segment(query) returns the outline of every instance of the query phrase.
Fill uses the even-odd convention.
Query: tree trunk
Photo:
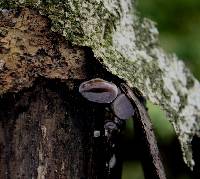
[[[0,21],[1,28],[0,47],[1,70],[0,77],[1,88],[0,109],[0,179],[16,179],[14,178],[26,179],[34,178],[41,179],[81,179],[110,178],[117,179],[121,177],[121,163],[118,143],[115,152],[117,162],[113,169],[109,170],[106,164],[110,157],[107,153],[107,145],[104,135],[103,137],[105,114],[104,107],[96,106],[90,102],[82,98],[78,91],[79,84],[84,80],[90,78],[105,75],[106,72],[96,63],[92,53],[87,49],[72,46],[59,35],[51,32],[48,25],[49,21],[33,10],[26,9],[22,9],[17,11],[5,11],[1,14]],[[101,132],[101,136],[95,138],[93,135],[95,129]]]
[[[109,151],[108,142],[104,136],[103,121],[107,118],[105,106],[96,106],[82,99],[78,91],[78,87],[81,82],[92,78],[99,77],[112,81],[118,85],[121,81],[117,77],[121,78],[134,88],[141,92],[154,104],[159,104],[171,120],[181,145],[184,162],[195,171],[199,171],[199,158],[196,150],[199,146],[200,127],[199,116],[200,106],[199,83],[185,66],[176,56],[166,54],[158,45],[158,32],[153,21],[138,17],[134,0],[114,0],[110,1],[88,0],[65,0],[61,1],[49,0],[18,0],[14,1],[0,0],[0,128],[0,177],[7,178],[31,178],[97,178],[120,178],[121,173],[120,142],[116,146],[114,153]],[[112,156],[116,156],[117,162],[111,170],[108,163],[113,164]],[[100,137],[94,137],[94,130],[102,132]],[[10,8],[15,10],[5,10]],[[110,73],[103,68],[104,66]]]

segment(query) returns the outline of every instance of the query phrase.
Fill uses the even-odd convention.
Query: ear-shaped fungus
[[[133,107],[130,101],[126,96],[125,94],[120,94],[114,101],[112,104],[112,109],[114,113],[118,118],[126,120],[127,119],[134,115],[134,111],[135,112]]]
[[[79,87],[79,91],[82,95],[84,97],[88,100],[93,102],[100,103],[110,103],[116,98],[118,93],[118,89],[116,85],[112,83],[99,78],[95,78],[95,79],[90,80],[82,83]]]

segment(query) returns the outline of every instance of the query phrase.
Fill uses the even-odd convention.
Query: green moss
[[[108,71],[125,80],[131,86],[136,88],[144,94],[152,103],[157,104],[163,108],[169,116],[179,138],[183,150],[186,163],[192,168],[194,163],[191,158],[192,152],[189,145],[194,134],[199,134],[200,128],[199,122],[196,116],[199,114],[200,106],[197,99],[200,99],[199,91],[200,85],[182,63],[173,55],[167,55],[158,45],[158,32],[155,26],[155,23],[145,18],[140,18],[135,14],[135,10],[131,4],[131,0],[123,2],[116,0],[60,0],[20,0],[12,1],[0,0],[0,8],[13,8],[23,6],[35,7],[41,14],[47,16],[51,21],[51,27],[52,31],[57,32],[76,45],[90,47],[93,51],[96,58],[101,60],[102,65],[106,67]],[[188,121],[194,124],[195,128],[185,127]]]

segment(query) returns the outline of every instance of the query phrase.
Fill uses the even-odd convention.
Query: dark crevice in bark
[[[193,170],[194,178],[196,179],[200,178],[200,137],[196,136],[194,136],[192,142],[193,157],[195,162],[194,171]]]

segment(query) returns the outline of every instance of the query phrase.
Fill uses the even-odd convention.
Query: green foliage
[[[160,144],[165,145],[169,144],[173,139],[175,137],[175,133],[172,127],[171,122],[170,124],[166,117],[166,116],[162,110],[157,106],[153,105],[152,103],[148,103],[148,106],[150,117],[152,121],[154,129],[156,136],[158,139]]]
[[[141,164],[139,161],[130,161],[132,162],[126,161],[128,162],[125,162],[123,166],[123,170],[122,179],[144,179],[144,176]]]

